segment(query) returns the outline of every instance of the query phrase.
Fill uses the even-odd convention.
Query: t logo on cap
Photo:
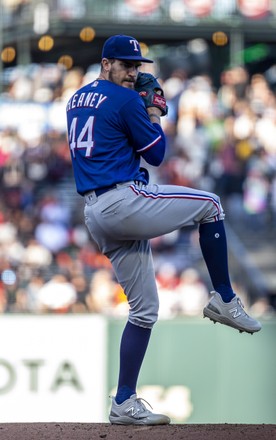
[[[133,42],[134,47],[134,51],[138,51],[139,52],[140,47],[138,41],[133,39],[134,40],[130,40],[131,45]]]
[[[116,35],[107,39],[104,44],[102,54],[102,58],[112,59],[127,60],[140,61],[142,62],[153,63],[153,61],[143,57],[141,51],[140,45],[136,39],[130,36],[122,35]]]

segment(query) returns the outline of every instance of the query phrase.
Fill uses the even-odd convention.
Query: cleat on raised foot
[[[219,293],[214,291],[215,292],[211,292],[212,296],[209,302],[203,310],[204,317],[207,317],[212,320],[231,327],[236,329],[240,331],[240,333],[247,332],[252,334],[261,330],[262,326],[261,326],[260,322],[251,317],[245,312],[244,307],[239,297],[235,296],[229,303],[225,303],[222,299]]]
[[[155,414],[148,410],[143,402],[143,399],[137,397],[136,393],[132,395],[132,396],[121,404],[117,404],[114,397],[112,397],[112,404],[110,413],[109,420],[111,424],[128,425],[166,425],[170,423],[170,419],[168,416],[161,414]]]

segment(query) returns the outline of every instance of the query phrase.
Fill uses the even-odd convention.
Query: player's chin
[[[136,83],[128,81],[123,81],[122,86],[126,88],[128,88],[134,90],[134,84]]]

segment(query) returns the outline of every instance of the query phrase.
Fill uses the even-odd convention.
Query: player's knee
[[[131,317],[131,314],[129,317],[129,321],[133,324],[138,326],[140,327],[152,329],[150,328],[154,328],[153,327],[156,322],[158,318],[158,316],[156,316],[156,318],[148,320],[138,318],[134,317]]]
[[[221,204],[220,198],[217,194],[213,193],[208,193],[207,199],[207,203],[206,208],[207,208],[204,213],[203,222],[207,222],[214,221],[214,219],[219,220],[224,220],[225,216],[223,208]]]
[[[153,304],[145,310],[138,310],[134,311],[132,308],[129,313],[129,321],[133,324],[142,327],[148,328],[152,328],[158,319],[158,315],[159,303],[157,302]]]

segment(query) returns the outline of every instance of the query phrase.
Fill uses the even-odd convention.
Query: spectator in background
[[[7,308],[7,304],[6,289],[4,287],[3,283],[0,283],[0,314],[2,314],[6,312]]]
[[[199,273],[196,269],[192,268],[186,268],[181,274],[179,283],[175,290],[177,297],[175,307],[175,311],[176,315],[187,316],[199,316],[204,306],[208,301],[209,294],[208,290],[206,286],[201,279]]]
[[[94,272],[91,279],[89,291],[85,298],[87,308],[90,312],[103,314],[108,316],[119,317],[127,317],[129,310],[129,306],[124,292],[121,286],[116,281],[112,270],[110,269],[103,268]]]
[[[49,250],[34,239],[31,239],[27,244],[23,258],[23,262],[28,266],[35,269],[48,266],[52,263],[53,256]]]
[[[74,313],[81,313],[88,312],[87,300],[89,293],[89,287],[87,278],[83,272],[79,272],[72,276],[71,281],[76,293],[76,299],[75,301],[72,305],[70,310]]]
[[[65,275],[61,274],[56,274],[38,290],[37,294],[39,309],[40,312],[47,313],[68,313],[75,302],[76,302],[77,296],[76,290],[73,284],[69,281]]]
[[[40,302],[39,295],[42,287],[44,286],[45,282],[43,275],[38,271],[32,271],[32,276],[30,280],[27,284],[25,290],[26,288],[27,302],[27,307],[30,313],[39,313],[40,311]]]
[[[62,201],[58,200],[54,195],[47,195],[42,199],[40,211],[40,221],[36,227],[34,233],[34,235],[38,242],[52,253],[55,254],[62,249],[66,248],[70,242],[70,212],[67,206],[63,205]]]

